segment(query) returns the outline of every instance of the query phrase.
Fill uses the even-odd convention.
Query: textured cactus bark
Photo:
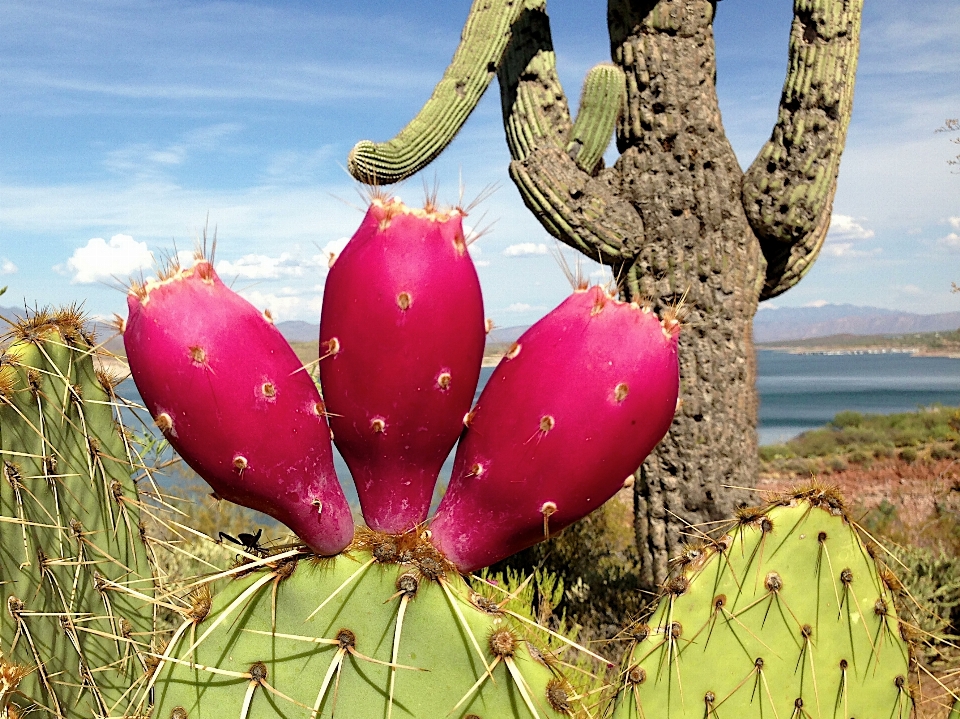
[[[0,355],[0,682],[0,715],[21,716],[32,708],[55,717],[121,716],[128,712],[130,686],[143,678],[154,633],[153,573],[141,534],[139,496],[132,474],[143,466],[120,423],[120,404],[109,376],[95,370],[93,339],[84,333],[82,318],[73,310],[55,314],[42,312],[13,326],[10,345]]]
[[[526,0],[511,26],[510,39],[497,68],[507,142],[513,158],[509,172],[527,206],[551,235],[612,268],[626,300],[648,295],[660,309],[674,304],[685,293],[690,327],[679,340],[683,404],[668,435],[638,473],[635,488],[636,538],[644,560],[644,582],[652,588],[666,576],[668,556],[678,551],[684,524],[723,519],[743,497],[729,486],[752,486],[757,474],[755,362],[751,324],[759,302],[788,290],[810,268],[825,239],[853,97],[862,0],[795,0],[787,72],[776,128],[745,177],[724,134],[715,87],[715,52],[712,26],[716,4],[707,0],[609,0],[608,18],[613,64],[589,73],[583,99],[605,97],[605,102],[585,101],[574,123],[558,78],[544,0]],[[615,119],[619,158],[611,169],[591,159],[603,154]],[[381,147],[361,142],[350,155],[355,160]],[[411,162],[406,169],[391,167],[398,179],[420,169],[422,162]],[[412,152],[427,140],[406,137],[401,143]],[[500,14],[511,17],[516,8],[501,5]],[[622,92],[613,92],[613,77],[622,83]]]

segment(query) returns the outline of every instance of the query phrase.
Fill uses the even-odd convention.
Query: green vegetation
[[[785,471],[800,474],[819,473],[826,470],[837,471],[841,470],[838,461],[869,467],[873,460],[889,458],[897,454],[906,461],[911,462],[919,458],[952,459],[958,456],[956,445],[960,428],[960,409],[935,405],[915,412],[889,415],[867,415],[849,411],[840,413],[828,424],[821,428],[809,431],[783,444],[760,447],[760,456],[764,472]]]

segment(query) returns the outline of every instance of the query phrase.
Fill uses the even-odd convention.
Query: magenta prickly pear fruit
[[[320,329],[321,349],[320,377],[335,441],[355,480],[364,518],[372,529],[389,533],[402,533],[425,521],[440,468],[462,430],[462,418],[470,407],[477,385],[486,334],[480,284],[463,235],[461,210],[412,209],[395,199],[375,199],[355,235],[336,259],[326,281]]]
[[[430,527],[432,541],[463,573],[487,566],[546,538],[594,510],[616,493],[668,430],[676,408],[679,383],[677,348],[678,321],[674,317],[661,321],[651,310],[616,300],[597,286],[577,292],[524,333],[498,366],[466,421],[467,427],[458,446],[451,482]]]
[[[133,377],[144,402],[172,446],[221,498],[267,513],[292,529],[315,553],[335,555],[351,541],[353,534],[351,511],[335,474],[329,430],[321,398],[308,372],[302,371],[299,359],[269,319],[222,283],[210,263],[202,259],[191,269],[178,269],[163,279],[135,287],[128,297],[129,316],[123,338]]]

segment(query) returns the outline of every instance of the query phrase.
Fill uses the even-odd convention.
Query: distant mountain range
[[[960,312],[932,314],[921,314],[845,304],[829,304],[818,307],[810,307],[765,309],[762,304],[754,320],[754,342],[759,343],[805,339],[843,334],[854,335],[894,335],[957,330],[960,326]]]
[[[767,309],[762,305],[754,320],[754,340],[758,343],[776,342],[805,339],[843,334],[858,335],[892,335],[955,330],[960,328],[960,312],[922,314],[844,304],[828,304],[817,307],[786,307]],[[277,324],[278,329],[291,342],[316,342],[320,330],[317,324],[301,321],[285,321]],[[526,330],[526,325],[493,329],[488,336],[488,345],[499,349],[512,343]],[[0,315],[9,318],[23,314],[23,308],[0,307]],[[101,338],[110,331],[102,328],[99,333]]]

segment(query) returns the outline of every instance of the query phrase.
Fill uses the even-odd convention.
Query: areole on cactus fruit
[[[201,259],[192,269],[177,269],[164,279],[136,287],[128,296],[129,317],[123,337],[127,356],[139,392],[161,430],[187,463],[223,498],[270,515],[287,525],[317,554],[330,555],[340,552],[353,538],[352,515],[334,471],[330,434],[321,398],[313,381],[271,320],[223,284],[209,262]]]
[[[462,419],[474,398],[484,348],[485,328],[480,284],[462,231],[462,210],[410,209],[397,199],[374,199],[355,235],[336,259],[326,281],[320,329],[321,349],[320,377],[335,442],[353,474],[366,523],[375,530],[398,534],[426,520],[439,470],[462,430]]]
[[[451,483],[430,526],[433,541],[463,573],[487,566],[543,539],[588,514],[616,493],[668,430],[676,408],[679,385],[677,342],[679,324],[676,319],[660,320],[650,309],[616,300],[599,287],[579,290],[528,330],[500,362],[466,421],[467,427],[458,446]]]

